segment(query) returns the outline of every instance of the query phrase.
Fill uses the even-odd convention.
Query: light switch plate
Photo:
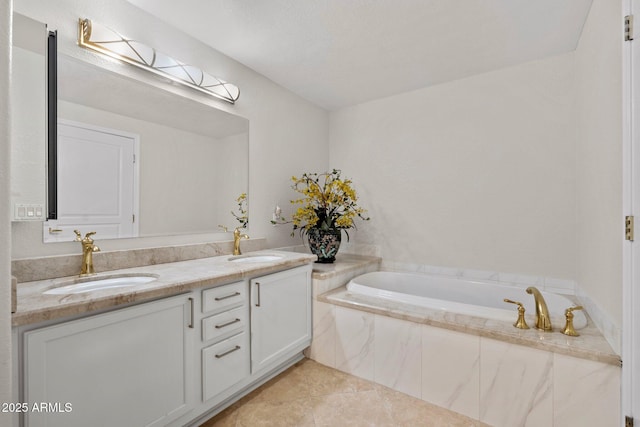
[[[14,216],[13,221],[45,221],[45,210],[44,205],[40,204],[14,204]]]

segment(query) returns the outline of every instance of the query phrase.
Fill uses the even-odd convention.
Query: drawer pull
[[[223,328],[229,326],[233,324],[241,321],[241,319],[237,318],[236,319],[223,324],[217,325],[215,325],[215,328],[218,329]]]
[[[241,293],[240,292],[236,292],[232,294],[231,294],[221,297],[214,297],[215,301],[219,301],[230,298],[241,295]]]
[[[255,305],[256,307],[260,307],[261,306],[260,299],[260,283],[258,282],[256,282],[256,296],[257,300]]]
[[[217,358],[221,358],[230,354],[240,349],[241,347],[237,345],[235,347],[221,354],[216,354],[215,357]]]
[[[190,328],[194,328],[194,298],[190,297],[188,298],[190,305],[190,322],[188,326]]]

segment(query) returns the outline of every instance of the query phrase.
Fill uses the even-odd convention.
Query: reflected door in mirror
[[[45,224],[45,241],[69,241],[75,239],[74,229],[85,231],[96,231],[100,239],[109,238],[136,237],[137,179],[135,154],[138,146],[138,139],[136,135],[113,129],[106,129],[80,123],[59,120],[58,128],[58,219]]]

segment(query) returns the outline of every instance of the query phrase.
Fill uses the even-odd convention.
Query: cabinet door
[[[104,426],[134,427],[164,425],[189,411],[194,403],[194,389],[192,368],[194,339],[194,329],[189,328],[192,306],[187,297],[183,295],[24,333],[25,398],[30,406],[43,402],[58,405],[39,412],[30,411],[26,416],[27,426],[69,427]]]
[[[301,351],[311,343],[311,265],[262,277],[251,280],[251,339],[252,373],[257,372],[271,364],[281,362]]]

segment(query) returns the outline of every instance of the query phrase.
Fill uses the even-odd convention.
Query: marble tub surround
[[[327,292],[344,286],[353,278],[362,274],[378,270],[381,262],[380,258],[372,256],[367,256],[339,253],[336,258],[336,262],[329,264],[313,263],[312,283],[313,307],[312,311],[313,321],[313,334],[314,336],[311,347],[304,351],[306,356],[323,363],[326,358],[332,359],[333,355],[330,350],[330,344],[324,341],[326,331],[322,330],[326,322],[322,321],[325,313],[317,300],[318,296]]]
[[[95,270],[99,272],[183,261],[232,254],[233,250],[233,241],[217,242],[123,250],[116,251],[96,252],[93,256]],[[82,256],[82,250],[78,242],[78,254],[12,260],[12,274],[17,277],[19,283],[74,275],[79,274]],[[265,239],[257,238],[242,241],[242,252],[250,252],[265,249]],[[99,246],[99,237],[95,241]]]
[[[601,362],[538,349],[475,332],[480,326],[461,322],[463,331],[413,321],[376,312],[363,307],[353,308],[326,302],[318,302],[319,324],[314,324],[314,341],[323,341],[324,352],[318,362],[480,421],[496,427],[565,425],[570,426],[618,426],[620,401],[620,367],[614,363]],[[453,317],[441,320],[454,323]]]
[[[17,311],[12,316],[12,326],[17,326],[67,317],[112,308],[126,304],[145,301],[179,294],[199,287],[221,285],[250,277],[262,275],[310,263],[316,259],[314,255],[270,250],[263,250],[251,254],[278,254],[281,258],[275,261],[238,263],[229,261],[228,255],[114,270],[97,274],[96,278],[118,274],[149,274],[159,276],[155,281],[126,288],[110,289],[70,295],[48,295],[42,293],[53,287],[60,286],[77,275],[55,279],[50,279],[20,283],[17,290]]]
[[[576,337],[569,337],[560,332],[565,325],[553,325],[554,332],[543,332],[533,328],[526,330],[514,328],[512,323],[420,307],[370,296],[351,294],[345,286],[321,295],[316,299],[320,302],[408,321],[484,337],[556,353],[618,366],[621,364],[621,359],[614,351],[600,332],[587,315],[588,323],[586,327],[579,330],[580,336]],[[530,326],[535,324],[534,315],[527,313],[526,318]],[[514,309],[514,323],[518,315]]]
[[[336,262],[329,264],[314,263],[312,276],[313,282],[313,294],[314,298],[319,295],[345,285],[348,281],[357,276],[368,272],[377,271],[381,262],[381,258],[369,256],[365,256],[349,254],[338,254],[336,258]]]

